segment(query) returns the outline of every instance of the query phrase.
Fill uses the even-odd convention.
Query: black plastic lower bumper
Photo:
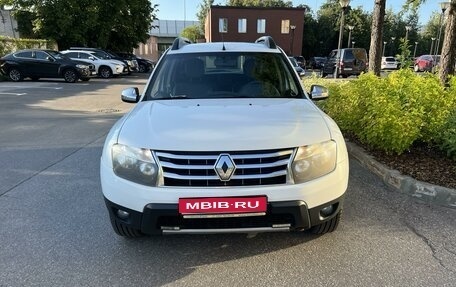
[[[269,202],[266,215],[262,216],[239,217],[219,218],[194,218],[188,219],[179,214],[177,204],[162,204],[150,203],[145,206],[143,212],[134,211],[111,202],[105,198],[105,202],[107,206],[111,220],[141,231],[146,234],[162,234],[164,229],[174,228],[185,229],[233,229],[271,227],[275,225],[290,224],[290,230],[305,230],[331,219],[342,209],[344,196],[319,206],[309,209],[304,201],[295,201]],[[325,217],[321,216],[321,210],[329,205],[333,205],[333,212],[329,215]],[[128,216],[119,216],[118,210],[128,212]]]

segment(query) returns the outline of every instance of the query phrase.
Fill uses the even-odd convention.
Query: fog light
[[[334,211],[335,210],[334,205],[329,205],[331,206],[323,207],[325,208],[321,209],[320,214],[322,217],[326,217],[331,215]]]
[[[125,220],[126,219],[129,217],[129,213],[125,211],[121,210],[118,210],[117,212],[117,216],[121,219]]]

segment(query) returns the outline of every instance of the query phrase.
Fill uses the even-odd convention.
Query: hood
[[[118,142],[132,146],[160,150],[185,151],[223,151],[246,150],[259,150],[294,147],[324,141],[330,139],[330,133],[321,113],[309,99],[206,99],[196,100],[182,99],[178,100],[147,101],[138,103],[128,116],[119,134]]]

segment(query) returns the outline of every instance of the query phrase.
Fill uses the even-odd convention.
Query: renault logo
[[[229,154],[220,154],[215,164],[214,169],[219,177],[221,181],[229,181],[234,173],[236,167],[234,163],[234,162]]]

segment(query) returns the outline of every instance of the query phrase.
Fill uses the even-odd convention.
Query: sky
[[[159,10],[157,13],[157,17],[162,20],[197,20],[196,14],[198,10],[198,7],[202,0],[150,0],[154,4],[159,4]],[[427,23],[433,12],[440,12],[439,2],[444,0],[435,1],[437,0],[427,0],[425,4],[422,5],[419,11],[419,20],[421,24]],[[296,6],[300,4],[306,4],[310,6],[313,11],[317,11],[322,4],[326,2],[326,0],[293,0],[293,6]],[[357,7],[361,6],[363,10],[370,12],[373,10],[374,0],[352,0],[349,4],[353,7]],[[400,11],[406,0],[387,0],[386,5],[387,9],[392,9],[396,12]],[[224,0],[215,0],[213,4],[225,5],[226,1]]]

